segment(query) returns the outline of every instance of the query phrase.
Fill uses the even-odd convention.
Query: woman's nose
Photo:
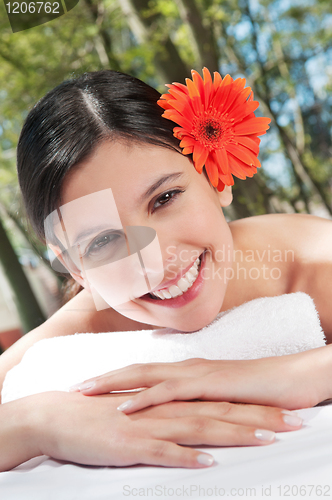
[[[140,265],[137,270],[139,274],[147,275],[151,287],[157,286],[162,280],[164,276],[164,269],[163,258],[157,234],[153,228],[146,226],[126,226],[126,232],[130,254],[137,254],[140,262]]]

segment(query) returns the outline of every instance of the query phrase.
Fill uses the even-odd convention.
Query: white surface
[[[255,299],[229,311],[219,314],[216,320],[202,330],[192,333],[179,333],[170,329],[92,334],[79,334],[42,340],[38,342],[26,352],[20,364],[8,372],[3,385],[2,401],[6,402],[36,393],[54,390],[67,391],[70,386],[84,380],[133,363],[162,362],[173,362],[196,357],[208,359],[250,359],[295,353],[325,345],[325,339],[313,301],[310,296],[301,292],[279,296]]]
[[[124,498],[168,499],[173,498],[280,498],[305,498],[312,499],[332,497],[332,405],[322,407],[318,407],[297,411],[306,420],[303,427],[300,431],[277,433],[277,442],[271,445],[254,447],[213,448],[205,447],[199,448],[210,453],[215,457],[215,463],[212,467],[204,469],[189,469],[136,466],[120,468],[79,466],[41,457],[31,460],[11,471],[0,473],[0,491],[3,500],[118,500]],[[306,488],[307,495],[300,495],[300,485]],[[287,485],[293,486],[293,495]],[[266,495],[261,495],[263,486]],[[254,488],[251,492],[245,488]]]
[[[199,447],[215,456],[215,465],[205,469],[188,469],[136,466],[122,468],[82,466],[41,457],[31,460],[11,471],[0,473],[0,500],[118,500],[124,498],[168,499],[173,498],[324,498],[332,496],[332,413],[332,404],[298,411],[306,421],[301,431],[277,433],[277,442],[269,446],[216,448]],[[21,363],[9,372],[4,383],[3,400],[7,401],[30,394],[51,390],[66,390],[71,385],[93,376],[133,362],[174,361],[196,356],[218,359],[244,359],[295,352],[325,345],[324,337],[312,299],[304,294],[299,293],[272,298],[258,299],[223,314],[213,323],[201,331],[190,334],[178,334],[167,330],[155,332],[123,332],[99,334],[83,334],[40,341],[27,351]]]

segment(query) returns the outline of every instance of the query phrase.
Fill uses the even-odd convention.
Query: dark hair
[[[57,208],[60,198],[62,185],[67,173],[82,161],[87,159],[101,142],[111,138],[139,141],[173,149],[179,152],[179,142],[173,135],[174,123],[162,117],[163,110],[157,103],[159,92],[136,78],[116,71],[106,70],[82,74],[79,78],[66,81],[49,92],[32,108],[25,121],[20,135],[17,151],[17,166],[19,182],[27,215],[35,231],[40,239],[44,240],[44,219]]]

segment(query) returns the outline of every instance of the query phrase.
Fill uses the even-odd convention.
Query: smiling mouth
[[[160,290],[148,293],[147,295],[151,298],[157,300],[166,300],[181,296],[185,294],[193,285],[198,277],[201,264],[202,257],[202,253],[196,260],[190,269],[179,279],[177,283],[172,285],[169,287],[160,289]]]

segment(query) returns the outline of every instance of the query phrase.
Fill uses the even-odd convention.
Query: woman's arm
[[[20,362],[25,352],[36,342],[43,339],[59,336],[70,335],[77,333],[95,333],[113,331],[152,329],[152,325],[145,325],[129,319],[119,314],[111,308],[99,311],[96,310],[92,297],[85,289],[66,304],[43,324],[25,335],[0,356],[0,392],[6,374],[11,368]]]
[[[131,402],[122,408],[127,414],[152,405],[156,405],[175,400],[201,399],[199,400],[237,402],[282,407],[291,410],[315,406],[322,401],[332,398],[332,345],[326,346],[295,354],[250,360],[230,361],[208,360],[197,358],[175,363],[156,363],[132,365],[86,381],[72,388],[90,396],[112,391],[127,390],[142,387],[149,387],[145,391],[131,397]]]
[[[56,459],[82,464],[102,466],[122,466],[140,464],[197,468],[212,465],[213,456],[188,447],[188,445],[236,446],[241,445],[265,445],[273,443],[275,439],[275,431],[283,432],[301,429],[302,420],[294,415],[285,414],[280,408],[271,408],[252,405],[233,405],[229,403],[197,402],[173,402],[142,410],[127,416],[116,408],[128,398],[128,394],[108,395],[86,398],[82,394],[61,392],[45,392],[0,405],[0,471],[6,471],[35,456],[46,455]],[[294,422],[287,421],[291,417]]]
[[[33,402],[33,398],[23,398],[23,399],[0,405],[0,472],[9,470],[24,462],[41,454],[36,440],[34,439],[30,416]]]

